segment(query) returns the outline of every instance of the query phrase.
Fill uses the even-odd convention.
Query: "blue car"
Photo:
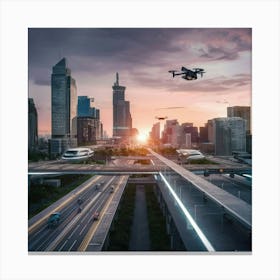
[[[56,212],[52,213],[49,217],[48,222],[48,226],[51,227],[57,226],[59,224],[61,216],[61,213],[59,212]]]

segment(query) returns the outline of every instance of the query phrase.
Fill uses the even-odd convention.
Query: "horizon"
[[[132,117],[132,127],[137,128],[140,134],[148,134],[154,124],[158,122],[156,116],[167,116],[168,120],[177,119],[179,123],[190,122],[198,127],[203,126],[210,119],[227,116],[226,108],[234,106],[251,106],[251,28],[95,28],[29,28],[29,54],[28,58],[29,72],[29,98],[33,98],[38,112],[38,135],[51,134],[51,85],[50,81],[52,68],[59,60],[57,54],[66,58],[72,77],[76,80],[78,96],[86,96],[95,98],[94,106],[100,109],[100,119],[108,135],[112,136],[112,91],[112,87],[115,81],[115,73],[118,72],[120,85],[126,87],[125,99],[130,102],[130,110]],[[205,69],[206,73],[195,81],[187,81],[178,76],[173,78],[168,70],[180,70],[182,66],[191,69],[196,67]],[[164,122],[160,122],[162,131]]]

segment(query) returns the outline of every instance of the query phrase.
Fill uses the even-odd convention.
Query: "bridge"
[[[241,167],[228,168],[228,166],[219,165],[219,168],[211,166],[195,166],[190,165],[182,166],[160,155],[149,149],[150,154],[149,157],[140,157],[140,159],[151,160],[151,165],[136,165],[128,161],[133,161],[139,159],[139,157],[118,157],[114,159],[120,160],[119,165],[112,164],[108,165],[80,164],[61,163],[56,161],[36,163],[29,164],[29,168],[28,172],[29,176],[39,176],[67,174],[84,174],[117,175],[149,174],[154,176],[159,188],[157,192],[158,199],[167,219],[167,224],[171,235],[175,231],[171,228],[176,227],[186,248],[191,251],[209,251],[230,250],[231,246],[224,245],[220,247],[220,240],[228,238],[226,234],[230,234],[234,237],[234,233],[232,233],[232,224],[237,224],[243,235],[248,235],[249,240],[252,228],[252,207],[246,202],[208,181],[203,177],[196,175],[192,171],[205,171],[209,174],[220,174],[227,173],[240,174],[244,173],[251,174],[251,168]],[[242,249],[245,250],[250,250],[250,245]],[[198,219],[202,215],[210,218]],[[250,239],[248,244],[252,244]]]

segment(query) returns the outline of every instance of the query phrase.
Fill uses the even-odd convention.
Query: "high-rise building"
[[[199,130],[199,141],[200,143],[204,143],[208,142],[208,127],[207,122],[204,127],[200,127]]]
[[[113,137],[126,139],[130,139],[129,138],[131,134],[132,124],[132,120],[130,112],[130,102],[125,100],[125,87],[119,85],[119,76],[117,72],[116,74],[116,81],[112,87],[113,91]]]
[[[94,98],[86,96],[78,96],[78,115],[77,122],[78,130],[77,134],[78,146],[80,146],[92,144],[96,144],[96,141],[102,139],[103,130],[103,126],[100,120],[100,110],[94,107],[93,106]]]
[[[229,118],[217,118],[213,119],[214,136],[214,140],[215,154],[223,156],[232,155],[232,151],[246,152],[246,122],[243,118],[235,117]]]
[[[78,117],[77,122],[77,136],[78,146],[91,145],[96,144],[97,136],[97,120],[91,117],[85,117],[87,116],[83,117]]]
[[[50,152],[51,156],[63,153],[67,149],[70,147],[75,147],[77,144],[77,91],[76,84],[75,80],[71,76],[71,70],[67,66],[66,59],[62,58],[53,68],[51,79],[51,115],[52,133],[50,141]]]
[[[190,123],[186,122],[188,123],[183,123],[181,124],[182,130],[183,135],[187,134],[191,134],[191,142],[194,143],[198,143],[199,138],[198,135],[198,128],[193,126],[193,123]]]
[[[158,123],[154,124],[152,128],[150,137],[151,137],[154,142],[159,143],[160,139],[160,122],[156,122]]]
[[[251,117],[250,106],[234,106],[232,107],[227,107],[227,117],[238,117],[242,118],[246,120],[246,132],[247,134],[251,134]]]
[[[38,144],[38,116],[36,108],[34,102],[33,98],[28,98],[28,150],[33,150]]]
[[[178,119],[173,119],[175,120],[166,120],[166,122],[164,126],[164,129],[162,133],[162,140],[163,144],[169,144],[173,147],[179,147],[182,140],[181,139],[181,133],[182,129],[177,120]]]
[[[77,116],[80,117],[87,117],[91,116],[94,117],[95,112],[95,108],[92,105],[94,101],[94,98],[86,96],[78,96],[78,103]],[[94,112],[93,110],[94,108]]]

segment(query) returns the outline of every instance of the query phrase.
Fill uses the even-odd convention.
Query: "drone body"
[[[178,75],[182,75],[182,78],[188,80],[196,80],[197,78],[197,74],[200,74],[202,78],[204,71],[204,69],[198,68],[193,68],[193,70],[188,69],[184,67],[182,67],[181,70],[181,72],[175,70],[171,70],[167,72],[172,73],[173,77],[173,78]]]
[[[167,116],[163,117],[160,117],[156,116],[155,118],[159,120],[164,120],[168,118]]]

